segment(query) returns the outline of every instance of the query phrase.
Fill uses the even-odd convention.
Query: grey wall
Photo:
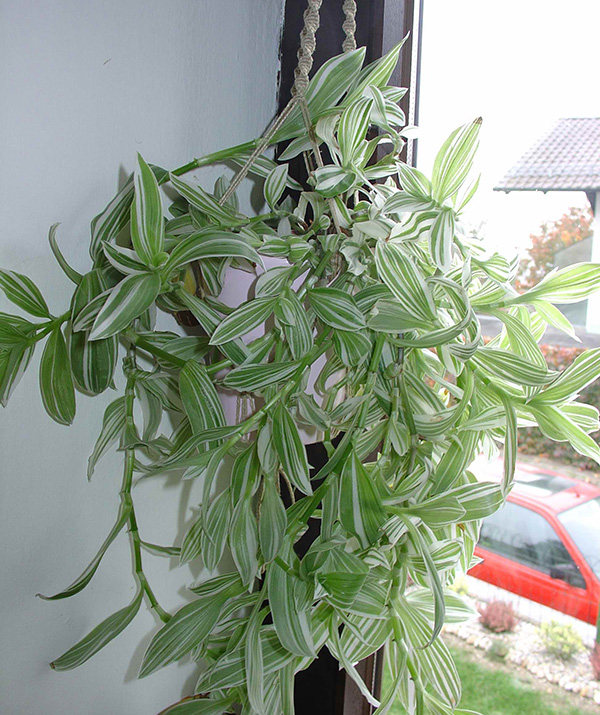
[[[137,150],[153,163],[172,168],[204,153],[252,138],[264,128],[275,109],[279,38],[283,0],[0,0],[0,265],[28,274],[38,283],[56,315],[66,310],[70,286],[51,258],[46,239],[49,225],[60,220],[59,240],[64,252],[79,271],[86,271],[89,222],[116,190],[120,172],[132,170]],[[190,691],[196,670],[193,665],[174,665],[141,682],[135,679],[142,652],[158,623],[145,608],[122,636],[81,668],[68,673],[54,673],[46,665],[108,615],[127,604],[133,593],[127,540],[123,534],[110,549],[89,588],[71,599],[50,604],[35,598],[36,592],[53,593],[69,584],[92,558],[116,515],[121,466],[118,454],[103,460],[91,484],[85,478],[86,463],[111,394],[94,399],[78,397],[78,415],[72,428],[58,426],[44,415],[37,389],[36,358],[8,407],[0,413],[0,574],[1,631],[0,636],[0,709],[4,715],[97,715],[152,715]],[[143,538],[162,544],[174,540],[186,506],[196,498],[165,480],[141,485],[135,495]],[[183,585],[199,575],[162,559],[146,558],[150,578],[164,606],[173,610],[184,603]],[[2,295],[0,310],[11,309]]]

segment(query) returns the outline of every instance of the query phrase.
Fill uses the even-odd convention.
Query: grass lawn
[[[532,680],[526,673],[517,671],[512,672],[503,666],[497,666],[490,660],[482,660],[465,649],[459,648],[451,648],[461,679],[463,696],[460,704],[461,708],[470,709],[485,715],[583,715],[592,711],[586,706],[585,711],[573,706],[569,701],[570,696],[555,689],[549,694],[540,683],[536,688],[532,687]],[[406,715],[404,710],[398,702],[390,711],[390,715]],[[387,682],[387,673],[384,686]]]

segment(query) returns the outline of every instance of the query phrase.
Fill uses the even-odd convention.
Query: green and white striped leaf
[[[234,702],[234,697],[230,696],[223,698],[213,699],[206,698],[201,695],[187,697],[181,702],[164,711],[161,715],[222,715],[229,712]]]
[[[368,327],[376,332],[397,333],[402,333],[406,331],[421,329],[430,329],[433,333],[433,324],[429,321],[425,321],[404,310],[401,303],[395,300],[379,300],[372,310],[371,315],[368,321]]]
[[[524,293],[516,296],[506,303],[521,304],[539,300],[564,304],[580,302],[600,289],[600,263],[578,263],[559,270],[555,270],[548,274],[535,286]]]
[[[423,559],[425,564],[429,586],[433,595],[434,605],[433,631],[426,642],[427,648],[433,647],[440,642],[437,638],[443,626],[445,618],[445,603],[443,587],[440,577],[431,553],[429,544],[426,542],[418,528],[413,524],[410,517],[403,517],[403,520],[407,527],[410,539],[414,547]]]
[[[0,350],[0,404],[5,408],[13,391],[23,376],[33,354],[35,347],[35,343],[31,345],[24,344],[16,345],[10,350]]]
[[[258,573],[258,530],[256,518],[253,512],[249,493],[240,499],[234,510],[229,533],[229,542],[232,554],[236,567],[244,585],[249,588]]]
[[[364,317],[352,296],[337,288],[313,288],[307,292],[310,304],[318,316],[323,322],[337,330],[358,331],[366,326]]]
[[[227,374],[223,381],[225,386],[241,392],[253,392],[283,381],[292,376],[298,369],[298,362],[283,362],[281,363],[273,363],[253,365],[243,365],[233,370]]]
[[[121,273],[126,275],[148,272],[148,266],[141,262],[135,251],[112,243],[102,243],[102,249],[109,263]]]
[[[134,188],[133,175],[131,175],[117,194],[108,204],[103,211],[92,219],[91,226],[90,256],[95,263],[101,255],[102,243],[112,241],[127,224],[130,218],[131,207],[134,197]]]
[[[373,480],[354,451],[346,461],[342,470],[340,482],[340,520],[345,529],[356,536],[363,548],[367,548],[379,540],[381,527],[386,520],[386,516],[381,497]]]
[[[182,289],[178,294],[182,302],[194,316],[204,330],[208,335],[212,335],[221,321],[219,314],[202,300],[196,296],[188,293]],[[219,346],[220,351],[235,364],[239,364],[245,361],[248,357],[249,353],[244,343],[240,340],[235,340],[228,343],[224,343]]]
[[[70,597],[78,593],[86,587],[94,575],[104,555],[109,547],[117,536],[123,529],[129,520],[131,512],[131,503],[122,503],[119,512],[116,522],[93,559],[81,575],[68,587],[64,590],[51,596],[45,596],[41,594],[36,594],[41,598],[45,600],[58,600]]]
[[[334,333],[333,337],[335,350],[342,363],[348,367],[358,366],[362,363],[369,357],[372,347],[371,342],[366,331],[356,332],[341,331]]]
[[[287,525],[287,520],[285,508],[278,492],[275,475],[271,474],[266,476],[263,482],[264,488],[260,509],[259,522],[259,541],[261,550],[265,563],[269,563],[278,555],[282,545]]]
[[[243,587],[238,578],[229,574],[211,580],[195,591],[199,595],[196,600],[180,609],[154,637],[146,650],[138,677],[143,678],[161,668],[180,659],[198,645],[203,642],[218,622],[220,614],[227,601],[243,592]]]
[[[551,303],[544,300],[534,300],[530,303],[535,309],[537,313],[545,322],[568,335],[577,342],[581,342],[579,338],[576,334],[573,326],[560,310]]]
[[[136,168],[134,172],[134,201],[132,206],[131,227],[131,239],[135,251],[143,263],[149,266],[156,265],[158,259],[163,250],[164,240],[164,227],[162,206],[158,183],[154,174],[138,152]]]
[[[586,433],[594,432],[600,429],[599,412],[595,406],[575,402],[561,406],[561,411],[579,427]]]
[[[201,538],[201,552],[206,569],[213,570],[218,566],[226,546],[232,512],[230,490],[226,489],[214,499],[208,510]]]
[[[193,262],[213,258],[235,258],[244,259],[262,266],[262,260],[256,250],[250,246],[241,235],[222,231],[218,231],[211,228],[202,230],[186,237],[174,247],[163,270],[166,275]]]
[[[298,609],[295,594],[298,580],[289,574],[275,562],[269,565],[267,572],[267,581],[269,600],[276,632],[281,645],[292,654],[311,658],[316,656],[315,647],[310,625],[310,611]],[[288,548],[285,557],[291,555]]]
[[[452,253],[452,248],[454,240],[455,226],[454,213],[450,210],[442,210],[434,222],[430,232],[429,243],[429,248],[431,256],[434,262],[443,273],[447,273],[451,269]]]
[[[180,376],[179,387],[183,405],[194,434],[200,433],[210,428],[217,428],[224,427],[226,423],[223,407],[215,388],[205,367],[194,360],[189,360],[181,371]],[[209,450],[211,442],[208,446]]]
[[[385,55],[363,68],[358,75],[348,95],[342,102],[342,106],[346,106],[360,97],[365,89],[370,86],[381,88],[385,87],[388,83],[394,70],[397,65],[400,51],[407,38],[406,36],[398,43]],[[400,92],[399,100],[407,91],[401,88],[393,88]]]
[[[280,164],[273,168],[269,173],[265,181],[264,188],[264,194],[265,200],[270,207],[274,208],[279,201],[286,187],[288,174],[288,164]]]
[[[50,334],[45,345],[40,364],[39,377],[40,390],[45,410],[51,418],[60,424],[70,425],[74,419],[76,409],[74,383],[66,344],[60,327],[56,327]]]
[[[70,363],[74,379],[79,389],[88,394],[95,395],[102,393],[112,384],[118,356],[118,338],[114,336],[102,340],[90,341],[87,334],[83,332],[73,332],[70,339],[69,350]]]
[[[295,422],[291,415],[284,405],[280,403],[273,415],[272,425],[274,445],[282,465],[283,470],[292,483],[305,494],[312,495],[312,487],[310,482],[309,467],[305,448],[303,444]]]
[[[120,440],[124,432],[126,424],[125,396],[118,398],[108,405],[104,413],[102,428],[91,455],[88,460],[87,477],[91,479],[97,462],[112,446]]]
[[[425,207],[430,207],[431,203],[431,194],[432,190],[431,183],[424,174],[414,167],[401,162],[397,166],[398,174],[402,188],[410,197],[418,200],[416,206],[418,208],[425,202]],[[384,212],[389,213],[407,210],[409,203],[404,204],[403,198],[401,192],[396,192],[386,202],[384,206]]]
[[[373,695],[370,691],[362,678],[348,657],[340,640],[337,619],[332,617],[330,622],[329,633],[329,640],[327,644],[328,648],[357,686],[364,698],[375,708],[379,707],[380,703]]]
[[[256,443],[251,443],[248,447],[241,452],[235,460],[232,468],[231,485],[231,502],[235,505],[246,492],[254,493],[255,489],[258,485],[258,480],[260,469],[260,465],[256,447]]]
[[[153,304],[160,292],[161,284],[160,276],[155,273],[147,273],[130,275],[114,287],[95,320],[90,336],[90,340],[97,340],[109,337],[118,333],[126,328],[132,321],[143,313]]]
[[[68,263],[61,252],[56,239],[56,233],[60,223],[55,223],[50,228],[48,238],[51,249],[57,262],[67,277],[78,286],[82,276],[74,269]]]
[[[428,322],[434,320],[436,312],[433,298],[422,274],[413,260],[408,257],[398,246],[380,240],[377,245],[375,257],[378,274],[381,279],[400,302],[402,309],[418,319]]]
[[[471,618],[477,614],[477,610],[472,606],[466,603],[459,594],[447,589],[444,591],[446,623],[458,623],[463,622]],[[432,622],[434,618],[434,601],[432,592],[428,589],[422,588],[411,591],[406,597],[406,601],[424,615]]]
[[[433,198],[440,203],[454,195],[464,182],[471,169],[478,144],[478,138],[482,120],[478,118],[469,124],[460,127],[451,134],[438,153],[434,162],[432,177]]]
[[[343,112],[340,118],[337,129],[337,136],[341,154],[342,163],[349,166],[352,162],[366,136],[370,121],[370,116],[373,105],[373,99],[363,97],[350,104]]]
[[[321,431],[325,431],[330,428],[331,421],[329,416],[316,402],[313,396],[302,392],[298,397],[298,409],[301,416],[309,423]]]
[[[569,401],[574,398],[586,387],[600,377],[600,348],[595,348],[578,355],[572,363],[564,370],[557,377],[546,389],[534,396],[532,403],[543,403],[558,404]]]
[[[326,198],[332,198],[344,193],[353,187],[356,177],[353,171],[345,169],[336,165],[328,165],[315,170],[314,174],[315,182],[315,190],[320,194]]]
[[[273,440],[273,432],[272,423],[269,419],[260,429],[256,441],[256,447],[258,459],[264,473],[268,475],[275,473],[279,465],[279,460]]]
[[[576,451],[600,464],[600,447],[595,440],[583,431],[580,427],[558,408],[552,405],[542,404],[533,407],[528,405],[527,409],[535,418],[542,432],[551,439],[562,441],[568,441]]]
[[[275,308],[276,298],[272,297],[265,298],[256,298],[243,304],[221,322],[212,335],[210,341],[210,345],[220,345],[241,337],[267,320]]]
[[[284,322],[283,330],[293,358],[298,360],[305,356],[312,348],[314,344],[313,337],[313,327],[309,321],[306,310],[294,292],[290,291],[286,297],[286,305],[288,309],[288,318],[292,321],[288,324]]]
[[[131,604],[111,615],[95,628],[79,642],[58,658],[50,663],[50,667],[58,671],[64,671],[73,669],[81,665],[103,648],[126,628],[138,612],[142,601],[143,591],[139,590]]]
[[[171,183],[178,193],[187,200],[190,204],[198,209],[219,225],[224,226],[232,226],[239,225],[244,221],[244,217],[227,205],[221,206],[216,198],[207,192],[199,185],[183,179],[171,173],[170,178]]]
[[[0,269],[0,288],[5,294],[10,301],[32,315],[43,318],[50,318],[50,313],[48,307],[41,293],[33,281],[25,275],[12,271]]]
[[[504,502],[503,492],[501,486],[495,483],[489,482],[479,482],[466,484],[460,487],[453,488],[444,495],[449,499],[457,499],[460,505],[465,511],[463,522],[483,519],[488,517],[500,508]]]
[[[187,563],[198,557],[201,553],[201,542],[203,531],[203,521],[201,513],[192,523],[186,532],[183,539],[179,556],[180,564]]]
[[[332,58],[323,64],[315,73],[309,84],[305,96],[311,120],[314,123],[330,109],[334,107],[352,84],[358,76],[364,60],[365,48],[360,48]],[[304,122],[300,108],[297,105],[272,138],[273,144],[295,137],[304,131]]]
[[[261,636],[261,625],[268,610],[260,608],[262,604],[259,600],[249,617],[245,640],[245,664],[248,699],[253,712],[257,715],[268,715],[265,705],[265,691],[263,659]]]
[[[423,500],[419,503],[402,510],[404,514],[408,514],[419,518],[431,528],[437,528],[444,527],[462,520],[465,516],[466,512],[457,498],[450,496],[447,492]]]
[[[516,410],[510,399],[505,394],[501,394],[501,399],[505,410],[506,422],[504,449],[504,458],[502,488],[506,496],[512,487],[516,465],[518,445],[518,427]]]
[[[482,347],[470,360],[475,366],[480,367],[493,376],[517,384],[532,386],[539,386],[551,382],[555,374],[548,371],[547,367],[543,367],[509,351],[486,347]]]

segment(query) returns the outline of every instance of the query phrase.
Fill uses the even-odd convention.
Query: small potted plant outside
[[[588,433],[598,428],[598,410],[577,401],[579,391],[600,375],[600,350],[588,350],[560,375],[549,370],[537,344],[548,324],[573,333],[554,303],[582,301],[600,286],[600,264],[581,264],[553,273],[521,295],[510,286],[516,266],[462,231],[461,215],[477,186],[469,181],[481,123],[478,119],[454,131],[437,154],[431,178],[400,161],[405,119],[397,104],[405,91],[388,85],[400,47],[366,68],[362,48],[333,58],[317,71],[303,98],[280,123],[270,143],[289,142],[276,163],[259,153],[249,169],[264,179],[265,211],[253,217],[241,213],[225,179],[211,193],[184,174],[198,166],[228,161],[244,163],[259,141],[213,154],[170,173],[139,158],[133,176],[92,223],[89,272],[79,275],[59,251],[53,226],[49,245],[74,288],[72,301],[60,316],[52,316],[40,291],[27,276],[1,269],[0,288],[25,315],[0,315],[0,394],[5,403],[36,350],[42,350],[39,387],[49,417],[66,426],[75,418],[77,392],[95,395],[111,389],[116,371],[122,371],[124,387],[107,408],[88,472],[109,449],[120,449],[125,464],[115,524],[91,563],[72,584],[47,600],[72,597],[90,584],[104,555],[118,536],[131,541],[136,596],[50,665],[58,671],[78,667],[125,630],[144,602],[163,620],[142,658],[141,678],[189,655],[204,664],[193,696],[167,710],[172,715],[242,712],[269,715],[293,712],[293,678],[326,647],[382,715],[397,698],[409,713],[460,713],[460,682],[450,653],[439,636],[444,621],[468,617],[472,611],[448,585],[471,565],[481,519],[498,509],[512,485],[519,422],[536,422],[544,433],[599,461],[600,451]],[[204,484],[199,514],[178,546],[150,544],[137,527],[134,483],[170,472]],[[160,606],[144,569],[145,558],[177,557],[183,565],[198,558],[216,576],[190,586],[190,602],[172,615]],[[357,673],[355,663],[385,646],[392,681],[379,702]],[[502,484],[478,482],[468,468],[477,452],[504,447],[505,469]],[[241,270],[253,276],[251,296],[237,307],[220,300],[225,282],[235,280]],[[312,477],[301,434],[305,428],[319,435],[328,457]],[[227,423],[220,396],[224,392],[254,398],[249,411],[235,424]],[[305,151],[311,172],[306,186],[289,177],[287,161]],[[477,313],[498,317],[504,329],[484,346]],[[297,546],[309,523],[318,526],[318,536],[299,557]],[[176,317],[190,313],[202,330],[183,335]],[[172,331],[155,329],[156,310],[173,317]],[[218,572],[225,550],[231,551],[234,569]],[[179,197],[168,205],[160,187],[168,184]],[[229,463],[227,483],[215,477]],[[265,259],[276,257],[281,263],[265,268]]]

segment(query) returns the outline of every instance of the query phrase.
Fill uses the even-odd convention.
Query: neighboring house
[[[594,214],[593,228],[594,236],[558,252],[556,256],[556,265],[562,268],[573,263],[589,260],[600,263],[600,118],[564,118],[558,120],[547,134],[532,146],[508,172],[493,190],[508,193],[514,191],[573,191],[586,193]],[[585,304],[564,307],[564,312],[574,324],[584,326],[588,333],[600,333],[600,295],[595,295]]]

